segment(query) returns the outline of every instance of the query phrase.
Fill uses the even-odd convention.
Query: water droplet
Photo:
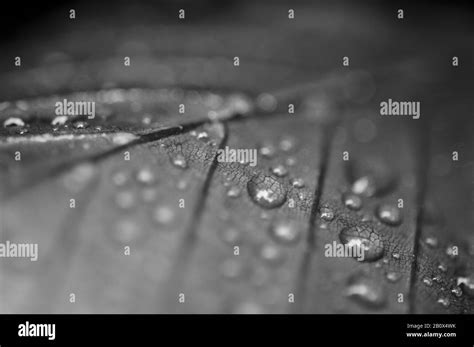
[[[242,237],[241,233],[238,229],[234,228],[230,228],[222,229],[219,234],[220,234],[221,239],[226,243],[232,245],[239,243]]]
[[[87,163],[83,163],[85,164],[80,164],[74,167],[69,173],[64,176],[64,184],[69,191],[76,192],[83,190],[90,181],[95,173],[95,169],[94,165]]]
[[[352,299],[360,304],[369,308],[375,309],[379,309],[385,306],[387,300],[387,296],[384,288],[381,282],[366,276],[354,276],[348,281],[348,286],[346,290],[346,295]]]
[[[263,245],[260,249],[260,257],[267,263],[271,265],[278,265],[282,263],[285,259],[285,256],[282,250],[277,246],[271,243],[270,243]]]
[[[438,245],[438,239],[435,237],[427,237],[424,241],[428,246],[432,248],[436,248]]]
[[[295,139],[292,137],[283,137],[279,143],[279,147],[282,151],[287,152],[292,150],[295,146]]]
[[[54,126],[59,126],[63,125],[67,122],[68,118],[67,116],[57,116],[52,120],[51,125]]]
[[[183,190],[187,188],[188,184],[188,181],[185,179],[180,179],[177,183],[177,187],[179,190]]]
[[[136,177],[137,181],[143,184],[149,185],[154,183],[155,181],[155,177],[151,169],[149,168],[141,168],[137,173]]]
[[[185,169],[188,167],[187,162],[185,158],[182,154],[176,154],[175,156],[171,157],[171,163],[176,167],[181,169]]]
[[[167,206],[159,206],[154,209],[153,214],[153,220],[159,224],[164,225],[171,223],[174,220],[175,214],[172,208],[171,208]]]
[[[147,187],[143,189],[141,195],[143,201],[148,203],[156,201],[158,195],[158,191],[155,188],[151,187]]]
[[[250,179],[247,184],[247,188],[250,198],[258,205],[264,208],[269,209],[280,207],[286,201],[287,191],[283,184],[282,184],[272,177],[257,174]]]
[[[438,299],[437,302],[439,304],[446,308],[450,306],[450,300],[448,298],[442,297]]]
[[[240,277],[243,273],[243,267],[242,262],[234,258],[232,258],[224,261],[221,265],[220,270],[222,274],[225,278],[232,279],[236,279]]]
[[[274,167],[273,167],[271,171],[275,176],[279,177],[283,177],[287,175],[288,174],[288,170],[282,165],[278,165]]]
[[[236,186],[231,186],[227,191],[226,195],[229,197],[234,198],[239,197],[241,193],[241,191],[240,187]]]
[[[366,223],[357,226],[347,227],[342,230],[339,236],[341,242],[355,248],[356,247],[363,250],[364,257],[364,261],[374,261],[380,259],[384,253],[384,244],[380,236],[370,224]],[[352,254],[359,254],[358,250],[354,249]]]
[[[276,152],[276,150],[274,146],[270,144],[264,144],[259,148],[259,152],[263,157],[270,158],[274,156]]]
[[[455,259],[458,255],[458,247],[454,245],[450,245],[452,246],[447,247],[446,251],[446,255],[452,259]]]
[[[392,252],[392,256],[393,258],[398,260],[398,258],[399,260],[401,256],[400,253],[398,253],[394,252],[393,254]]]
[[[256,103],[258,107],[262,110],[266,112],[272,112],[276,109],[277,105],[277,99],[272,95],[267,93],[263,93],[258,96]]]
[[[113,233],[113,239],[117,242],[123,245],[127,245],[131,243],[135,243],[143,236],[141,232],[139,226],[131,220],[125,219],[118,222],[116,226],[115,233]]]
[[[135,194],[131,191],[121,191],[116,194],[115,198],[115,202],[117,206],[123,209],[129,209],[135,206],[136,204],[136,199]]]
[[[395,226],[400,224],[402,219],[401,216],[400,210],[395,206],[394,205],[382,204],[377,208],[376,213],[377,217],[384,223],[390,225]]]
[[[440,283],[442,282],[442,280],[441,276],[437,275],[432,278],[433,282]]]
[[[20,118],[16,117],[10,117],[4,121],[3,125],[5,128],[10,127],[21,127],[25,126],[25,125],[24,121]]]
[[[197,134],[197,139],[204,141],[208,140],[209,138],[209,134],[207,132],[203,131]]]
[[[376,188],[374,179],[368,176],[363,176],[365,177],[361,177],[354,182],[352,186],[352,192],[355,194],[362,195],[367,197],[371,197],[375,194]]]
[[[401,279],[402,275],[400,273],[394,272],[388,272],[386,275],[386,277],[388,281],[393,283],[397,282]]]
[[[427,286],[430,287],[433,285],[433,281],[429,278],[423,278],[422,282]]]
[[[320,218],[325,221],[329,222],[333,220],[335,216],[334,211],[331,209],[327,207],[321,207],[320,210]]]
[[[112,179],[113,183],[117,186],[124,186],[129,179],[128,175],[124,172],[121,171],[114,174],[113,173]]]
[[[305,185],[305,183],[303,179],[299,178],[293,178],[291,181],[292,186],[295,188],[299,189],[304,187]]]
[[[455,287],[455,288],[451,290],[452,294],[457,297],[461,297],[463,293],[461,288],[459,286]]]
[[[347,207],[352,210],[360,210],[362,206],[362,200],[359,196],[352,194],[347,194],[347,193],[343,195],[343,202],[345,205]]]
[[[441,263],[438,265],[438,269],[442,272],[444,273],[447,272],[447,268],[446,264],[442,263]]]
[[[296,165],[296,161],[297,162],[295,157],[291,156],[289,157],[285,160],[285,164],[288,166],[292,167],[292,166]]]
[[[85,122],[81,121],[77,121],[73,123],[73,127],[76,129],[84,129],[88,127],[88,124]]]
[[[271,226],[270,231],[271,234],[276,241],[282,244],[293,244],[297,243],[300,239],[301,234],[301,230],[296,223],[288,221],[282,221],[275,223]]]

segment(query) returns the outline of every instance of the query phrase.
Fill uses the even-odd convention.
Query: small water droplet
[[[275,178],[261,175],[262,174],[257,174],[250,179],[247,184],[247,188],[249,196],[256,204],[264,208],[269,209],[280,207],[286,201],[287,191],[284,185],[277,181]]]
[[[171,163],[176,167],[181,169],[185,169],[188,167],[187,162],[185,158],[182,154],[177,154],[171,157]]]
[[[115,197],[115,202],[118,207],[124,209],[129,209],[135,206],[136,204],[136,199],[135,194],[131,191],[126,190],[128,191],[122,191],[117,193]]]
[[[363,176],[358,179],[353,183],[352,187],[352,191],[354,194],[363,195],[367,197],[371,197],[375,194],[376,188],[374,179],[369,176]]]
[[[234,198],[240,197],[241,191],[240,187],[236,186],[231,186],[227,191],[226,195],[229,197]]]
[[[325,221],[328,222],[332,221],[334,219],[335,215],[333,210],[327,207],[321,207],[320,210],[320,218]]]
[[[305,184],[304,180],[300,178],[293,178],[291,181],[292,186],[297,189],[304,188]]]
[[[442,280],[441,276],[437,275],[432,278],[433,282],[440,283],[442,282]]]
[[[425,278],[427,277],[423,278],[422,282],[428,287],[431,287],[433,285],[433,281],[429,278]]]
[[[379,309],[385,306],[387,300],[387,296],[384,288],[380,282],[374,279],[364,276],[354,276],[349,280],[348,285],[346,291],[346,295],[355,301],[362,305],[372,309]]]
[[[427,245],[432,248],[436,248],[438,245],[438,239],[435,237],[426,237],[424,241],[426,245]]]
[[[450,306],[450,300],[448,298],[442,297],[437,300],[437,303],[446,308]]]
[[[260,314],[264,313],[264,309],[258,304],[254,302],[248,301],[240,304],[235,308],[234,313],[237,314]]]
[[[395,206],[394,205],[382,204],[377,208],[376,213],[377,216],[379,220],[388,225],[395,226],[399,225],[400,224],[402,219],[401,216],[400,210]]]
[[[61,126],[65,124],[67,122],[68,118],[67,116],[57,116],[52,120],[51,125],[56,127],[57,126]]]
[[[453,295],[457,297],[461,297],[463,293],[461,288],[458,286],[454,288],[451,291]]]
[[[204,141],[208,140],[209,138],[209,134],[207,132],[203,131],[197,134],[197,139]]]
[[[447,268],[446,264],[442,263],[441,262],[438,266],[438,270],[439,270],[444,273],[447,272]]]
[[[238,229],[230,227],[231,228],[222,229],[219,234],[220,234],[221,239],[226,243],[232,245],[239,243],[242,237],[241,233]]]
[[[88,127],[88,124],[86,122],[82,121],[77,121],[73,123],[73,127],[76,129],[84,129]]]
[[[295,146],[295,139],[292,137],[283,137],[279,143],[279,149],[285,152],[291,151]]]
[[[260,255],[261,259],[270,265],[278,265],[282,263],[285,259],[285,256],[282,250],[277,246],[271,243],[270,243],[263,245],[260,249]]]
[[[188,180],[184,179],[180,179],[177,183],[177,188],[180,190],[185,190],[187,188],[188,184]]]
[[[271,171],[275,176],[279,177],[283,177],[287,175],[288,174],[288,170],[282,165],[278,165],[274,167],[273,167]]]
[[[384,253],[384,244],[380,236],[370,224],[365,223],[360,225],[344,228],[339,235],[341,242],[355,248],[356,247],[363,250],[364,261],[374,261],[380,259]],[[351,254],[359,254],[357,249]]]
[[[258,96],[256,103],[257,107],[266,112],[272,112],[276,109],[277,105],[277,99],[272,95],[267,93],[263,93]]]
[[[117,242],[123,245],[127,245],[131,243],[135,243],[143,236],[141,232],[139,226],[131,220],[125,219],[121,220],[116,224],[115,233],[113,233],[113,239]]]
[[[297,243],[300,239],[301,234],[301,230],[296,223],[288,221],[282,221],[275,223],[271,226],[270,231],[271,234],[276,241],[282,244],[293,244]]]
[[[285,164],[288,166],[292,167],[292,166],[296,165],[297,160],[296,159],[295,157],[291,156],[289,157],[285,160]]]
[[[84,189],[90,181],[95,173],[95,169],[94,165],[87,163],[83,163],[85,164],[80,164],[74,167],[69,173],[64,176],[64,184],[68,190],[74,192],[78,192]]]
[[[392,256],[393,258],[398,260],[398,258],[399,260],[401,256],[400,253],[398,253],[394,252],[393,254],[392,252]]]
[[[274,156],[276,152],[275,148],[273,145],[269,144],[264,144],[259,148],[259,152],[263,157],[270,158]]]
[[[117,145],[124,145],[129,143],[138,138],[133,134],[129,133],[114,133],[114,134],[112,138],[112,142]]]
[[[137,172],[136,177],[137,181],[140,183],[147,185],[153,184],[155,181],[155,177],[151,169],[149,168],[142,168]]]
[[[147,187],[142,190],[141,195],[143,201],[148,203],[156,201],[158,195],[158,191],[155,188],[151,187]]]
[[[243,273],[243,267],[242,262],[234,258],[232,258],[224,261],[221,265],[220,270],[223,276],[228,279],[236,279],[240,277]]]
[[[345,194],[343,194],[343,202],[345,206],[352,210],[360,210],[362,206],[362,199],[358,196],[353,194],[347,193]]]
[[[400,273],[394,272],[388,272],[386,275],[386,277],[388,281],[393,283],[397,282],[401,279],[402,275]]]
[[[167,206],[158,206],[154,209],[153,214],[153,218],[155,222],[162,225],[166,225],[170,223],[174,220],[175,216],[173,209]]]
[[[123,186],[126,184],[129,179],[129,176],[124,172],[120,171],[116,173],[115,172],[112,176],[112,179],[113,183],[117,186]]]
[[[3,125],[5,128],[10,127],[21,127],[25,126],[25,125],[24,121],[20,118],[16,117],[10,117],[4,121]]]

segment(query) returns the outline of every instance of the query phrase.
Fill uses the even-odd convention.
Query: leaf
[[[458,81],[447,73],[435,75],[436,61],[427,59],[433,49],[423,44],[424,52],[412,57],[369,54],[373,47],[382,52],[404,34],[382,26],[391,39],[383,40],[366,23],[368,12],[343,17],[336,7],[326,9],[342,26],[331,26],[318,7],[302,4],[297,13],[301,21],[282,24],[278,17],[288,9],[278,4],[268,11],[268,26],[255,25],[252,15],[263,5],[243,4],[230,25],[226,8],[217,22],[205,25],[172,23],[103,28],[97,32],[87,26],[62,37],[43,37],[36,41],[61,48],[64,53],[45,57],[48,45],[31,44],[31,50],[38,61],[27,68],[2,74],[0,121],[19,117],[27,126],[0,128],[0,165],[1,241],[39,243],[39,260],[1,259],[1,312],[136,313],[472,313],[472,224],[472,199],[467,188],[472,186],[472,149],[470,95],[458,90],[437,92],[441,87]],[[422,119],[384,118],[379,114],[379,101],[387,98],[422,101]],[[96,117],[89,119],[85,115],[69,118],[64,125],[54,125],[56,101],[90,100],[96,103]],[[360,262],[350,257],[328,257],[325,250],[334,243],[368,242],[373,258]],[[257,165],[218,161],[218,151],[226,148],[259,150]],[[334,52],[351,50],[362,52],[350,58],[364,62],[372,68],[336,70]],[[123,56],[133,53],[130,67],[123,66]],[[349,29],[356,25],[363,31],[362,38]],[[237,69],[233,64],[234,55],[243,62]],[[461,160],[452,160],[453,150],[459,153]],[[90,24],[100,19],[89,12]],[[289,103],[295,106],[295,113],[289,113]],[[151,20],[145,10],[143,21]]]

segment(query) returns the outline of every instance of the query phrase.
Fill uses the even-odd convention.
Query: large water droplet
[[[377,218],[378,216],[379,220],[388,225],[395,226],[399,225],[400,224],[402,219],[401,216],[400,210],[395,206],[394,205],[382,204],[377,208],[376,212]]]
[[[296,223],[288,221],[281,221],[273,224],[270,229],[270,233],[277,242],[284,244],[294,244],[298,242],[300,238],[301,234],[301,230]]]
[[[286,201],[287,191],[284,185],[276,180],[275,178],[261,175],[262,174],[257,174],[250,179],[247,184],[247,188],[250,198],[258,205],[264,208],[269,209],[276,208],[282,205]]]
[[[369,308],[375,309],[379,309],[385,306],[387,300],[387,296],[384,288],[381,282],[374,279],[366,276],[362,276],[358,275],[353,277],[349,280],[348,285],[346,291],[346,295],[360,304]]]
[[[352,247],[362,249],[364,257],[364,261],[374,261],[380,259],[384,253],[384,244],[380,236],[370,224],[365,223],[357,226],[347,227],[342,230],[339,236],[342,243]],[[358,249],[354,249],[352,254],[359,254]]]

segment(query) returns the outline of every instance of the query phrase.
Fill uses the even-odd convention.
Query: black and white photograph
[[[175,327],[205,325],[234,327],[231,334],[267,323],[269,335],[304,325],[320,339],[338,340],[359,334],[376,334],[362,344],[377,343],[376,333],[398,345],[474,345],[474,273],[474,5],[468,1],[163,0],[107,1],[58,0],[30,2],[3,0],[0,23],[0,346],[33,345],[62,345],[120,336],[124,339],[148,336],[159,325],[165,334]]]

